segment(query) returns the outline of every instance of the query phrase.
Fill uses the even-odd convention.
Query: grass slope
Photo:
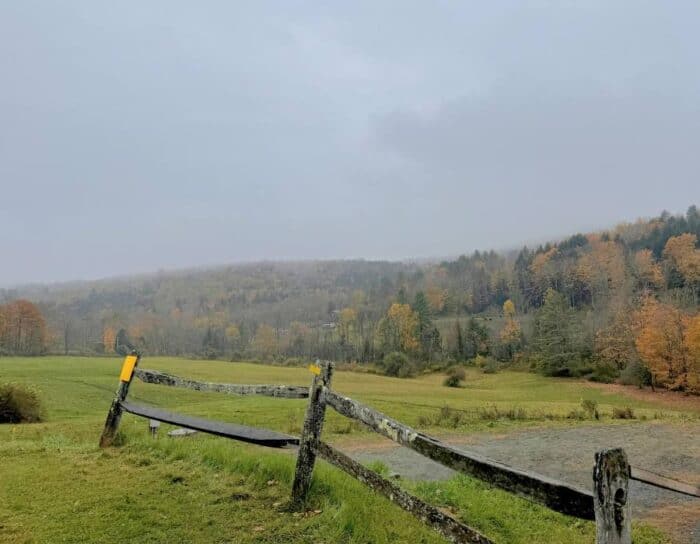
[[[0,358],[0,381],[29,383],[38,388],[49,418],[43,424],[0,425],[0,541],[9,543],[114,542],[291,542],[364,543],[401,542],[434,543],[444,542],[421,523],[350,478],[321,462],[315,475],[309,512],[301,516],[285,512],[295,461],[293,452],[269,450],[202,435],[179,440],[165,438],[165,427],[156,441],[147,436],[145,421],[126,414],[122,422],[123,446],[102,451],[96,445],[117,380],[120,359],[50,358]],[[616,407],[632,406],[639,415],[669,419],[698,418],[697,414],[659,408],[653,402],[632,400],[570,382],[517,373],[485,375],[470,371],[464,389],[448,389],[441,386],[442,376],[425,376],[410,381],[356,373],[338,372],[333,382],[338,391],[364,401],[411,425],[423,424],[432,432],[442,432],[437,415],[445,404],[465,415],[457,424],[462,432],[527,425],[572,425],[580,422],[563,418],[578,407],[582,398],[597,400],[604,415]],[[462,476],[448,482],[405,484],[434,503],[450,509],[459,517],[500,543],[563,542],[569,544],[592,543],[594,525],[562,516]],[[306,405],[305,401],[255,397],[243,398],[178,390],[134,382],[130,398],[196,415],[298,432]],[[142,366],[200,379],[223,382],[308,384],[311,376],[305,369],[161,358],[145,359]],[[370,436],[338,415],[330,413],[324,436],[330,441],[365,440]],[[664,543],[665,539],[649,527],[637,527],[635,543]],[[496,407],[496,415],[519,409],[526,418],[490,417],[477,411],[487,405]]]

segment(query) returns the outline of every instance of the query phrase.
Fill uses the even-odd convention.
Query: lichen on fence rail
[[[136,369],[133,374],[145,383],[156,384],[189,389],[206,392],[217,392],[236,395],[257,395],[286,398],[307,398],[309,394],[308,387],[298,386],[255,384],[231,384],[202,382],[183,378],[154,370]]]

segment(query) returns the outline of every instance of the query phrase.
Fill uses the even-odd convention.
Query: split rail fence
[[[142,417],[240,441],[271,447],[295,446],[299,444],[298,438],[274,431],[246,426],[194,417],[128,401],[127,397],[134,376],[146,383],[157,384],[209,392],[218,392],[235,395],[259,395],[283,398],[308,398],[309,388],[300,386],[223,384],[194,381],[152,370],[137,369],[141,357],[138,352],[134,351],[125,358],[120,377],[120,383],[109,410],[100,441],[100,447],[108,447],[114,443],[122,415],[126,412]]]
[[[120,377],[120,384],[109,411],[100,442],[102,448],[113,443],[123,412],[232,439],[270,447],[299,446],[290,504],[296,509],[304,508],[310,487],[316,456],[321,457],[420,519],[453,543],[493,543],[490,539],[454,517],[416,497],[321,440],[326,408],[330,407],[340,414],[362,423],[371,430],[447,467],[484,481],[494,486],[569,516],[596,521],[596,544],[631,544],[631,522],[628,480],[632,479],[700,498],[700,489],[647,471],[631,467],[624,450],[617,448],[601,450],[595,454],[592,492],[531,472],[517,469],[473,453],[451,447],[350,398],[341,395],[331,389],[333,363],[325,362],[310,367],[314,377],[310,388],[296,386],[219,384],[189,380],[156,371],[137,369],[140,355],[135,351],[127,356]],[[239,395],[262,395],[286,398],[309,398],[301,439],[273,431],[192,417],[126,401],[129,387],[134,376],[147,383]]]

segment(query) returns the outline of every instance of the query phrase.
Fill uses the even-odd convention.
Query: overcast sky
[[[699,1],[462,2],[256,2],[204,1],[36,2],[26,0],[0,2],[0,284],[94,278],[126,273],[262,259],[371,257],[396,258],[454,255],[480,248],[504,248],[659,213],[663,208],[677,213],[700,201],[700,5]]]

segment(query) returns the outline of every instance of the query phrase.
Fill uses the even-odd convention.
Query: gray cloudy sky
[[[0,3],[0,284],[98,277],[159,269],[259,259],[353,257],[399,258],[451,255],[479,248],[502,248],[670,210],[679,212],[700,201],[700,3],[695,1],[465,2],[362,2],[96,1],[36,2],[24,0]]]

